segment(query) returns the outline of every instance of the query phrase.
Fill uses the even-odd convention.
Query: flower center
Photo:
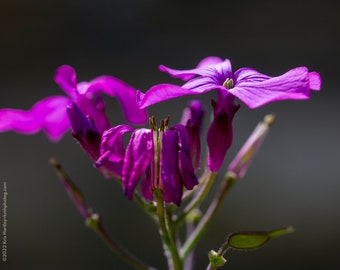
[[[223,84],[223,85],[226,89],[230,89],[234,87],[234,84],[233,79],[229,78],[227,78]]]

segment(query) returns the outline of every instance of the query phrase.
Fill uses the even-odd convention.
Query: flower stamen
[[[229,78],[227,78],[223,84],[223,85],[226,89],[230,89],[234,87],[234,83],[233,79]]]

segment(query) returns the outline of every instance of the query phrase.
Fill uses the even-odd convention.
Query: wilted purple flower
[[[234,99],[236,98],[227,92],[218,91],[218,102],[212,100],[212,104],[214,111],[214,117],[212,122],[209,127],[207,135],[207,142],[209,151],[208,162],[208,166],[210,170],[214,172],[218,171],[222,164],[227,151],[231,147],[233,138],[233,132],[232,121],[235,114],[241,106],[234,106]]]
[[[101,171],[106,178],[116,177],[120,178],[122,174],[122,169],[124,156],[123,139],[124,133],[134,131],[131,127],[124,125],[109,129],[102,134],[99,133],[95,126],[93,119],[89,116],[84,114],[74,102],[67,106],[67,113],[73,129],[72,131],[72,135],[75,139],[94,162],[96,167]],[[106,158],[111,156],[116,158]],[[111,155],[113,151],[115,155]]]
[[[72,103],[68,105],[66,109],[69,120],[73,129],[72,131],[72,135],[79,143],[83,149],[87,152],[90,157],[94,160],[98,159],[100,152],[100,147],[101,135],[96,128],[92,118],[90,116],[86,116],[79,108],[76,103],[72,102]]]
[[[309,72],[306,67],[300,67],[293,69],[278,77],[272,77],[262,74],[255,70],[250,68],[240,68],[234,74],[229,59],[223,60],[217,57],[207,57],[200,62],[197,68],[189,70],[174,70],[161,65],[159,69],[170,74],[172,77],[179,78],[187,82],[181,87],[169,84],[164,84],[156,85],[149,89],[145,94],[138,92],[138,103],[142,109],[156,103],[181,96],[191,94],[201,94],[213,90],[226,91],[243,101],[249,108],[256,108],[270,102],[281,100],[292,99],[296,100],[301,99],[308,99],[310,96],[310,90],[320,90],[321,84],[321,80],[320,75],[316,72]]]
[[[163,191],[164,198],[167,203],[171,202],[180,205],[184,187],[191,190],[198,182],[194,170],[190,154],[190,141],[188,132],[184,126],[179,124],[168,130],[167,120],[163,121],[159,130],[157,130],[154,120],[151,120],[152,125],[152,129],[141,128],[133,131],[128,144],[125,150],[121,139],[121,135],[126,132],[133,130],[125,125],[121,125],[108,130],[104,132],[101,147],[101,155],[96,164],[99,168],[105,162],[109,161],[121,163],[121,174],[123,189],[128,198],[132,199],[134,191],[143,175],[145,174],[145,178],[142,183],[141,189],[145,198],[149,199],[153,199],[153,190],[160,189]]]
[[[95,123],[97,130],[101,133],[110,127],[105,111],[105,105],[101,95],[103,93],[117,98],[123,109],[126,119],[133,124],[141,124],[147,122],[147,115],[145,110],[139,109],[135,101],[135,89],[116,78],[109,76],[104,76],[98,77],[89,82],[83,82],[77,83],[76,78],[76,73],[72,67],[65,65],[58,68],[54,78],[56,82],[68,96],[54,96],[46,98],[38,102],[28,111],[13,109],[0,109],[0,132],[13,131],[28,134],[32,134],[37,132],[43,130],[52,141],[58,141],[70,127],[66,111],[66,106],[74,101],[84,113],[92,118]]]
[[[185,108],[182,115],[181,124],[186,126],[187,130],[189,134],[190,142],[190,153],[195,171],[197,171],[199,167],[201,151],[200,135],[202,127],[203,119],[205,114],[205,110],[203,109],[203,105],[199,100],[194,100],[190,102],[189,107]]]

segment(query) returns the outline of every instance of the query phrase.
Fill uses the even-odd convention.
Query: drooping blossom
[[[208,155],[208,168],[214,172],[218,171],[222,164],[226,154],[227,150],[231,147],[233,138],[233,130],[232,121],[236,112],[239,110],[240,106],[238,105],[234,105],[234,101],[235,97],[226,92],[218,91],[218,97],[217,102],[212,99],[212,104],[214,112],[214,116],[212,121],[208,129],[207,138],[207,143],[209,152]]]
[[[110,178],[114,177],[121,178],[124,155],[123,138],[124,133],[134,131],[131,127],[124,125],[109,129],[102,134],[97,129],[93,119],[89,116],[84,114],[74,101],[67,106],[67,112],[72,128],[72,135],[74,138],[93,161],[95,165],[102,173],[106,178]],[[113,151],[115,154],[115,158],[105,158]]]
[[[145,176],[141,184],[142,193],[145,198],[151,200],[153,199],[153,191],[160,188],[163,192],[165,202],[180,205],[184,187],[189,190],[199,183],[195,175],[190,152],[190,140],[188,132],[184,125],[179,124],[169,129],[168,126],[168,120],[163,120],[158,131],[153,117],[151,123],[151,129],[144,128],[134,129],[125,150],[123,144],[122,135],[133,130],[127,125],[120,125],[108,130],[103,133],[102,141],[100,149],[101,155],[97,161],[95,166],[100,167],[106,162],[116,162],[121,165],[120,170],[123,188],[124,192],[128,198],[132,199],[135,190],[143,175]]]
[[[213,101],[214,114],[214,118],[209,128],[207,139],[209,151],[208,166],[212,171],[217,171],[220,167],[223,161],[225,155],[232,142],[232,120],[239,107],[234,105],[235,96],[242,101],[250,108],[256,108],[271,102],[290,99],[297,100],[310,98],[310,90],[320,90],[321,86],[321,80],[320,75],[316,72],[309,72],[306,67],[299,67],[291,70],[280,76],[272,77],[262,74],[255,70],[250,68],[242,68],[233,73],[229,59],[223,60],[217,57],[207,57],[200,62],[196,68],[188,70],[179,70],[171,69],[162,65],[158,68],[172,76],[187,81],[181,86],[169,84],[162,84],[156,85],[151,88],[145,93],[137,92],[137,101],[141,108],[145,108],[156,103],[185,95],[200,94],[215,90],[218,92],[218,102]]]
[[[180,123],[186,127],[189,134],[190,142],[190,153],[195,171],[195,172],[199,169],[201,153],[201,143],[200,136],[202,128],[203,119],[205,114],[205,109],[204,111],[203,104],[198,100],[192,100],[187,108],[184,109],[181,121]]]
[[[71,126],[66,111],[66,106],[72,102],[75,102],[83,112],[94,120],[97,129],[100,133],[111,127],[105,112],[105,105],[101,94],[105,94],[117,98],[122,108],[127,121],[133,124],[144,124],[147,120],[147,115],[145,110],[139,109],[135,101],[135,89],[115,77],[109,76],[101,76],[96,78],[89,82],[81,82],[77,83],[75,70],[69,66],[65,65],[58,68],[54,77],[55,81],[65,93],[67,96],[51,96],[39,101],[30,109],[26,111],[17,109],[0,109],[0,132],[11,131],[27,134],[33,134],[43,130],[52,141],[58,141]]]

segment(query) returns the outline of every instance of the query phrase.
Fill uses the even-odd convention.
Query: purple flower
[[[95,163],[94,165],[99,169],[106,178],[116,177],[120,178],[122,174],[122,170],[124,154],[123,141],[123,137],[124,133],[134,130],[126,125],[122,125],[108,130],[101,134],[97,130],[91,117],[84,114],[74,102],[67,106],[67,113],[73,129],[71,134],[84,150]],[[111,156],[113,151],[115,154],[115,159],[105,157]]]
[[[130,200],[133,198],[133,194],[143,175],[146,177],[142,182],[141,187],[142,193],[146,199],[153,200],[153,190],[160,189],[163,191],[164,198],[167,203],[171,203],[180,204],[183,192],[183,186],[187,189],[191,189],[198,183],[193,166],[190,153],[190,139],[186,127],[180,124],[168,129],[167,124],[167,120],[163,121],[159,130],[157,130],[153,119],[152,122],[152,129],[143,128],[134,130],[125,149],[121,137],[123,133],[133,131],[130,127],[123,125],[115,127],[104,132],[100,149],[101,155],[96,163],[99,168],[105,162],[117,162],[121,165],[120,170],[124,192]]]
[[[321,79],[319,74],[315,72],[309,72],[306,67],[301,67],[293,69],[282,75],[277,77],[272,77],[262,74],[255,70],[250,68],[242,68],[233,73],[230,61],[227,59],[223,61],[217,57],[207,57],[201,61],[195,69],[187,70],[176,70],[168,68],[164,66],[159,67],[160,70],[166,72],[172,76],[186,81],[185,85],[180,86],[165,84],[156,85],[151,88],[144,94],[139,91],[137,93],[137,102],[141,108],[145,108],[153,104],[166,100],[190,94],[202,94],[216,89],[218,93],[218,102],[212,101],[214,112],[214,118],[209,128],[207,136],[207,140],[209,151],[208,166],[211,171],[217,171],[220,167],[227,151],[231,145],[233,133],[232,130],[232,120],[239,107],[234,105],[235,96],[242,101],[250,108],[256,108],[268,103],[280,100],[293,99],[309,99],[311,90],[320,90],[321,84]]]
[[[77,83],[75,71],[72,67],[65,65],[58,68],[54,78],[56,82],[68,96],[54,96],[46,98],[36,103],[31,109],[27,111],[15,109],[0,109],[0,132],[11,131],[27,134],[33,134],[42,130],[53,141],[58,141],[70,127],[70,123],[67,116],[66,110],[66,106],[72,102],[78,105],[81,111],[92,118],[98,131],[101,133],[110,127],[105,111],[105,104],[100,94],[106,94],[112,97],[116,97],[121,105],[125,116],[128,121],[134,124],[141,124],[147,122],[147,115],[145,110],[138,108],[135,99],[135,89],[116,78],[109,76],[104,76],[98,77],[89,82],[83,82]]]
[[[241,68],[233,73],[230,61],[227,59],[223,61],[217,57],[207,57],[200,62],[197,68],[189,70],[179,70],[171,69],[161,65],[159,69],[171,75],[172,77],[179,78],[187,82],[181,87],[169,84],[164,84],[156,85],[149,89],[145,94],[137,91],[137,96],[138,104],[143,108],[162,101],[190,94],[200,94],[208,92],[215,89],[223,92],[227,92],[240,99],[250,108],[256,108],[268,103],[280,100],[292,99],[297,100],[310,98],[310,90],[320,90],[321,84],[321,80],[320,75],[316,72],[309,72],[306,67],[299,67],[291,70],[278,77],[272,77],[262,74],[255,70],[250,68]]]

